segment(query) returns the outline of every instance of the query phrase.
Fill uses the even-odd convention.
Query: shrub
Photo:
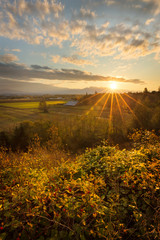
[[[49,240],[54,239],[116,239],[159,239],[160,235],[159,226],[160,219],[159,208],[160,194],[159,173],[160,147],[158,138],[152,145],[153,133],[148,133],[142,132],[140,138],[140,132],[136,132],[133,137],[137,141],[142,140],[135,150],[135,148],[129,151],[124,149],[120,150],[114,147],[111,147],[106,144],[93,149],[87,149],[85,153],[77,158],[73,161],[61,161],[58,167],[48,164],[48,160],[42,159],[42,150],[39,149],[39,154],[23,153],[19,155],[2,151],[0,153],[0,162],[1,164],[0,173],[2,177],[0,189],[0,209],[1,233],[0,237],[7,240],[12,239],[45,239]]]

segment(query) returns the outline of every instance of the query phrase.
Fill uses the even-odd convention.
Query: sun
[[[111,83],[109,87],[112,91],[116,90],[117,89],[117,85],[116,82],[111,82]]]

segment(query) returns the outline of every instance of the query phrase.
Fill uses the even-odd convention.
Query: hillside
[[[125,149],[121,150],[115,147],[111,147],[107,143],[92,149],[87,149],[85,153],[76,158],[70,159],[64,152],[54,149],[49,153],[46,149],[42,149],[38,144],[38,139],[36,147],[30,149],[25,153],[18,153],[6,152],[3,148],[0,153],[0,172],[1,176],[0,203],[0,239],[12,240],[39,239],[37,240],[70,239],[80,240],[89,239],[159,239],[160,235],[159,227],[160,217],[159,210],[160,190],[159,173],[160,167],[159,163],[160,157],[160,140],[153,132],[143,131],[145,132],[137,131],[131,137],[133,143],[133,147],[130,151]]]

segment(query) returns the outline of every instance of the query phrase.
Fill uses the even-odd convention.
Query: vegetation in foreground
[[[38,137],[34,146],[25,153],[19,153],[7,152],[2,149],[0,153],[0,172],[1,176],[0,203],[0,239],[11,240],[25,240],[39,239],[37,240],[70,239],[80,240],[89,239],[151,239],[160,239],[160,212],[159,214],[160,191],[159,173],[160,167],[160,140],[153,132],[145,131],[137,131],[131,137],[134,142],[134,148],[129,151],[125,149],[123,150],[104,144],[93,149],[89,149],[82,155],[71,161],[63,152],[58,151],[54,145],[50,153],[44,148],[40,147]]]

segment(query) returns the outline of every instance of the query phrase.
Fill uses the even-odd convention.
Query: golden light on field
[[[117,89],[117,83],[115,82],[111,82],[111,85],[110,83],[109,88],[113,91]]]

